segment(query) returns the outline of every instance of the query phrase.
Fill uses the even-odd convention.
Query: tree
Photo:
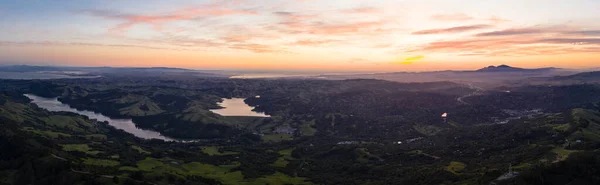
[[[119,178],[117,176],[113,176],[112,181],[116,184],[120,183],[119,182]]]

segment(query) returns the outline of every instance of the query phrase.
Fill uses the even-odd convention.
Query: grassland
[[[114,167],[119,165],[120,163],[117,161],[104,159],[90,158],[85,158],[83,162],[83,164],[97,166],[101,166]]]
[[[205,153],[211,156],[216,155],[220,156],[225,155],[233,155],[240,154],[237,152],[225,151],[223,152],[219,151],[219,148],[215,146],[212,146],[208,147],[203,147],[202,150]]]
[[[528,163],[521,163],[521,164],[514,166],[511,167],[516,170],[521,170],[530,169],[532,166],[532,164]]]
[[[552,129],[559,132],[566,132],[571,126],[568,124],[558,124],[556,125],[552,125]]]
[[[569,137],[572,140],[580,140],[596,142],[600,142],[600,112],[592,110],[584,109],[573,109],[571,113],[574,121],[575,122],[574,126],[576,131]]]
[[[143,116],[154,115],[159,114],[164,112],[159,105],[152,101],[147,97],[133,94],[129,94],[118,99],[110,100],[113,102],[120,104],[130,104],[129,106],[119,109],[120,115],[133,116]]]
[[[413,155],[419,155],[423,154],[423,151],[421,150],[411,150],[413,151],[406,152],[406,154]]]
[[[81,133],[85,133],[86,129],[90,129],[94,127],[92,123],[85,120],[83,118],[70,116],[56,115],[50,115],[52,116],[40,118],[47,124],[47,125],[52,126],[59,128],[66,129]]]
[[[417,124],[419,125],[414,125],[413,128],[418,132],[424,135],[426,135],[430,136],[435,135],[441,131],[442,131],[442,129],[438,127],[431,125],[423,125]]]
[[[182,164],[178,161],[166,159],[147,158],[137,163],[138,168],[128,167],[121,167],[120,170],[127,171],[131,171],[140,170],[160,174],[167,173],[184,176],[193,175],[202,176],[202,177],[216,180],[224,184],[258,185],[267,184],[312,184],[307,182],[305,178],[293,177],[278,172],[274,174],[255,179],[245,179],[241,171],[233,171],[233,169],[239,167],[239,163],[233,163],[229,165],[217,165],[204,164],[196,162],[186,163]]]
[[[152,153],[145,150],[138,146],[134,145],[132,145],[131,148],[137,151],[142,154],[148,155]]]
[[[103,134],[87,134],[89,135],[85,135],[86,139],[91,140],[106,140],[107,138],[107,136]]]
[[[357,161],[361,163],[367,163],[373,160],[380,160],[382,159],[378,156],[372,154],[365,148],[359,148],[355,149],[355,152],[358,157],[357,156]]]
[[[451,161],[450,163],[445,169],[450,172],[457,175],[461,175],[459,174],[466,168],[466,164],[459,162],[455,161]]]
[[[289,164],[289,160],[293,160],[294,159],[291,155],[292,151],[296,148],[291,148],[289,149],[281,150],[278,152],[280,155],[280,156],[271,166],[283,168],[287,166]]]
[[[302,123],[299,128],[303,136],[314,136],[316,133],[317,131],[318,130],[312,127],[315,125],[315,120],[313,120],[309,122]]]
[[[47,151],[52,152],[46,157],[52,160],[71,163],[75,167],[66,170],[86,175],[97,174],[105,180],[112,180],[106,176],[118,176],[121,180],[130,178],[133,172],[142,171],[144,181],[154,184],[174,184],[169,182],[167,176],[174,176],[178,179],[191,179],[197,176],[218,181],[223,184],[261,185],[268,184],[310,184],[306,178],[288,176],[284,173],[275,171],[270,174],[264,174],[259,177],[255,176],[251,178],[245,176],[240,169],[241,163],[235,161],[221,165],[192,162],[188,158],[184,159],[141,157],[138,153],[148,155],[155,151],[163,151],[172,152],[169,147],[165,146],[164,150],[155,150],[154,146],[146,145],[136,140],[132,140],[128,137],[120,137],[113,135],[110,129],[105,129],[105,124],[97,124],[80,116],[62,113],[53,113],[38,111],[27,106],[14,104],[20,109],[9,109],[4,106],[0,106],[2,117],[14,115],[14,120],[20,120],[24,127],[18,128],[24,131],[54,140],[64,152],[56,152],[53,148]],[[224,156],[240,154],[236,152],[223,150],[217,146],[203,147],[202,152],[215,156],[220,159],[228,158],[232,160],[236,156]],[[247,119],[256,125],[262,125],[264,118],[253,118],[218,118],[222,123],[242,125]],[[291,154],[294,148],[279,151],[281,160],[276,164],[284,168],[292,159]],[[284,140],[291,139],[292,135],[278,135],[271,140]],[[39,146],[38,142],[31,142],[32,145]]]
[[[91,155],[96,155],[102,152],[100,151],[93,151],[91,147],[90,147],[86,144],[63,144],[65,145],[60,145],[64,151],[73,152],[73,151],[82,152]]]
[[[69,137],[72,135],[59,132],[43,130],[39,130],[32,127],[24,127],[23,130],[39,135],[48,138],[55,139],[59,137]]]
[[[563,148],[559,147],[558,147],[551,149],[551,152],[555,153],[557,156],[557,161],[562,161],[568,158],[569,155],[576,152],[580,152],[576,150],[567,150]]]
[[[293,140],[293,137],[291,135],[287,134],[267,134],[262,136],[262,140],[265,142],[278,142],[290,140]]]
[[[66,145],[61,145],[62,149],[66,151],[72,151],[87,152],[91,150],[91,148],[86,144],[64,144]]]

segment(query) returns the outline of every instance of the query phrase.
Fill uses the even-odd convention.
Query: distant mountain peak
[[[502,64],[503,65],[495,66],[490,66],[477,70],[478,71],[485,72],[500,71],[504,71],[521,70],[525,70],[521,68],[518,68],[512,67],[508,65]]]
[[[497,68],[513,68],[513,67],[503,64],[496,67]]]
[[[520,72],[539,71],[549,71],[557,69],[558,68],[551,68],[553,67],[547,68],[538,68],[530,69],[514,67],[508,65],[502,64],[503,65],[493,66],[494,65],[490,66],[476,70],[478,72]]]

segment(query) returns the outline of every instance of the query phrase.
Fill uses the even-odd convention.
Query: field
[[[133,145],[132,147],[131,145],[131,148],[137,151],[142,154],[147,154],[145,155],[151,154],[151,153],[145,150],[138,146]]]
[[[224,184],[229,184],[233,185],[237,184],[248,185],[271,184],[271,185],[280,184],[312,184],[305,182],[306,178],[291,177],[278,172],[272,175],[267,176],[255,179],[245,179],[243,175],[240,171],[233,171],[231,170],[239,166],[239,163],[233,163],[229,165],[221,165],[217,166],[208,164],[204,164],[196,162],[186,163],[182,164],[177,161],[166,159],[147,158],[137,163],[137,169],[130,167],[122,167],[121,170],[135,171],[136,170],[146,171],[158,174],[166,173],[184,175],[196,175],[216,180]]]
[[[289,148],[291,149],[282,150],[278,152],[280,155],[280,156],[271,166],[283,168],[287,166],[289,163],[288,159],[289,160],[293,160],[293,157],[291,157],[291,152],[296,148]]]
[[[59,137],[69,137],[72,135],[59,132],[44,130],[39,130],[32,127],[24,127],[23,130],[34,133],[35,134],[43,136],[48,138],[55,139]]]
[[[97,166],[101,166],[114,167],[119,165],[119,163],[118,161],[103,159],[90,158],[86,158],[85,160],[84,158],[83,164]]]
[[[449,165],[446,168],[446,170],[454,174],[459,174],[466,168],[466,164],[460,162],[452,161],[451,161]]]
[[[288,140],[292,140],[294,138],[291,135],[287,134],[270,134],[262,136],[262,140],[265,142],[279,142]]]
[[[550,151],[554,153],[557,155],[556,161],[562,161],[568,158],[570,154],[577,152],[579,151],[573,150],[568,150],[558,147],[555,148]]]
[[[212,156],[215,155],[219,156],[226,155],[234,155],[239,154],[238,152],[234,152],[228,151],[223,152],[219,151],[219,147],[213,146],[209,146],[211,147],[202,147],[202,151],[207,154]]]
[[[102,152],[100,151],[95,151],[86,144],[66,144],[61,146],[64,151],[76,151],[85,153],[91,155],[96,155]]]

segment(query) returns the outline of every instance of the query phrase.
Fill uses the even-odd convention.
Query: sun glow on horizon
[[[600,67],[600,23],[595,22],[600,16],[593,7],[600,7],[600,2],[582,0],[568,1],[554,0],[549,1],[533,0],[525,2],[513,0],[499,2],[459,0],[395,1],[371,1],[361,0],[339,1],[320,1],[290,0],[283,2],[268,2],[255,0],[233,1],[202,0],[169,2],[159,1],[74,1],[55,3],[51,1],[29,2],[16,1],[0,5],[0,26],[4,29],[0,34],[0,64],[66,65],[87,66],[158,66],[200,69],[330,70],[335,71],[424,71],[454,69],[474,69],[494,64],[505,64],[523,67],[550,67],[579,68]],[[552,12],[572,12],[558,15]]]

